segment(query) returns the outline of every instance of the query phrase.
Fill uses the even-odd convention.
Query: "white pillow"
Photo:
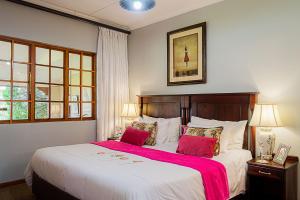
[[[148,123],[158,122],[158,127],[157,140],[157,144],[163,144],[169,142],[177,142],[178,140],[180,131],[181,119],[180,117],[176,118],[167,118],[169,119],[163,118],[156,118],[143,115],[143,118],[140,118],[140,120],[145,122]]]
[[[139,121],[146,123],[152,123],[157,122],[158,126],[157,134],[156,139],[156,144],[163,144],[167,142],[168,142],[168,125],[169,125],[168,121],[163,120],[163,118],[154,118],[146,116],[144,116],[139,118]]]
[[[242,149],[244,140],[244,134],[245,128],[247,124],[247,120],[235,122],[233,121],[227,121],[211,120],[193,116],[191,118],[191,125],[195,125],[200,126],[204,128],[209,128],[214,127],[221,126],[224,128],[222,134],[221,132],[220,146],[222,152],[222,146],[224,151],[232,149]]]
[[[175,118],[164,119],[167,120],[169,122],[168,133],[169,137],[168,142],[177,142],[179,138],[180,132],[181,122],[181,118],[179,117]]]

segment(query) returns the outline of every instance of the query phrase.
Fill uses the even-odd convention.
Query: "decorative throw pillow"
[[[194,136],[203,136],[211,138],[215,138],[217,139],[216,144],[214,150],[214,154],[215,156],[219,154],[220,152],[220,137],[223,130],[223,127],[206,128],[192,127],[188,127],[186,130],[185,134],[187,135]]]
[[[135,122],[132,123],[132,127],[137,129],[142,130],[149,132],[149,136],[146,141],[145,144],[146,145],[154,146],[156,144],[157,130],[157,122],[151,123],[147,123],[135,121]]]
[[[136,129],[131,127],[127,127],[120,141],[126,143],[132,144],[135,145],[140,146],[144,145],[145,142],[149,136],[149,132],[142,130]]]
[[[198,117],[192,116],[191,119],[191,123],[192,127],[201,127],[205,128],[218,127],[222,127],[224,128],[222,132],[221,139],[221,152],[225,150],[236,149],[242,149],[244,141],[244,135],[246,126],[248,121],[247,120],[239,121],[223,121],[206,119]]]
[[[156,144],[163,144],[168,142],[169,137],[168,132],[169,124],[168,120],[166,120],[162,118],[156,118],[150,117],[143,115],[143,117],[140,117],[139,122],[150,123],[158,122],[157,123],[157,129]]]
[[[202,137],[194,136],[184,135],[180,138],[179,142],[178,147],[176,152],[179,153],[183,154],[188,155],[203,157],[212,158],[214,154],[214,149],[217,139],[215,138]]]

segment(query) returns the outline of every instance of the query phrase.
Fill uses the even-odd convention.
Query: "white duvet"
[[[80,144],[75,145],[44,148],[36,151],[25,172],[26,183],[31,186],[32,172],[34,171],[43,179],[55,186],[77,198],[84,200],[201,200],[205,198],[201,175],[199,172],[193,169],[173,164],[156,161],[130,154],[111,150],[91,144]],[[246,167],[246,161],[251,160],[251,155],[250,151],[244,150],[231,150],[213,158],[213,159],[222,163],[226,167],[228,178],[231,198],[245,191]],[[171,152],[176,152],[177,143],[169,143],[169,144],[151,147],[145,146],[147,148],[153,148]]]

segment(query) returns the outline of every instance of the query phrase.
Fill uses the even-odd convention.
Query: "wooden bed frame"
[[[223,93],[221,94],[201,94],[179,95],[151,95],[139,96],[140,115],[146,115],[154,117],[161,117],[165,118],[178,117],[182,117],[182,124],[186,125],[190,121],[191,115],[208,119],[213,119],[225,121],[234,121],[249,120],[254,109],[254,106],[257,101],[257,93]],[[255,155],[255,129],[247,126],[245,130],[243,148],[251,151],[253,156]]]
[[[225,121],[232,121],[249,120],[254,109],[254,106],[257,100],[257,93],[227,93],[225,94],[199,94],[177,95],[148,95],[138,96],[140,108],[140,115],[144,114],[149,116],[156,117],[172,118],[173,117],[182,117],[182,124],[187,124],[190,120],[191,116],[196,116],[209,119],[213,119]],[[52,185],[41,178],[34,172],[33,175],[33,181],[32,190],[36,197],[41,200],[76,200],[78,199]],[[255,129],[247,126],[245,131],[243,148],[251,151],[253,156],[255,153]],[[244,199],[243,195],[239,195],[233,199]]]

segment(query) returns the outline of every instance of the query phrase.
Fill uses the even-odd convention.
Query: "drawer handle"
[[[259,173],[262,174],[267,175],[271,175],[271,173],[270,172],[266,172],[259,170]]]

